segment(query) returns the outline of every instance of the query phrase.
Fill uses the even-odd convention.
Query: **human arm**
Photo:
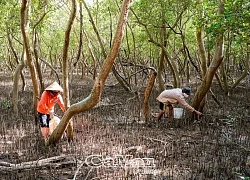
[[[184,97],[178,97],[178,99],[177,99],[179,103],[181,103],[184,107],[185,105],[185,109],[186,108],[190,111],[196,113],[197,115],[201,115],[202,113],[196,110],[185,101]]]
[[[63,112],[65,112],[66,111],[63,100],[61,95],[59,93],[58,98],[58,104]]]

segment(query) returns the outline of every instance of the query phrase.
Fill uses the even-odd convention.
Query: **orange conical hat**
[[[58,91],[63,92],[63,88],[56,82],[53,83],[46,88],[45,90],[47,90]]]

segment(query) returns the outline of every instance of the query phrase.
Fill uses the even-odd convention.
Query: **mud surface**
[[[73,117],[74,125],[74,142],[68,143],[64,138],[54,147],[45,147],[40,132],[39,125],[35,124],[32,107],[32,89],[28,80],[26,91],[19,91],[19,114],[17,118],[13,113],[11,99],[11,93],[12,88],[11,77],[1,75],[0,93],[1,111],[0,128],[0,179],[103,179],[172,179],[176,180],[187,179],[240,179],[240,176],[245,177],[250,176],[250,172],[247,166],[250,148],[249,137],[250,116],[249,115],[250,103],[249,86],[238,87],[231,96],[224,95],[220,88],[214,84],[212,90],[223,107],[220,107],[209,94],[203,117],[192,123],[187,110],[183,118],[170,123],[165,119],[159,124],[147,124],[143,123],[144,118],[141,110],[141,104],[145,87],[137,87],[140,99],[132,93],[126,92],[119,84],[115,84],[111,79],[107,81],[101,100],[94,108],[87,112],[81,113]],[[79,79],[75,78],[70,86],[70,91],[71,104],[79,101],[88,96],[91,91],[93,83],[92,78]],[[3,163],[9,163],[16,165],[26,162],[34,162],[55,157],[61,157],[57,160],[49,163],[45,166],[19,169]],[[159,92],[154,88],[150,100],[151,110],[153,114],[158,112],[158,104],[155,99]],[[62,113],[57,105],[57,114],[61,117]],[[194,90],[198,87],[193,86]],[[188,101],[191,102],[191,96]],[[50,84],[49,80],[46,85]]]

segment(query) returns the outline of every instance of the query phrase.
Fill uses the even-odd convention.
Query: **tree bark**
[[[145,118],[145,122],[148,122],[150,120],[151,114],[150,105],[149,107],[148,101],[152,90],[154,86],[154,84],[157,74],[156,70],[152,68],[149,68],[153,71],[150,74],[150,75],[147,87],[145,90],[144,97],[143,106],[143,110]]]
[[[13,110],[16,118],[17,117],[18,117],[19,112],[18,111],[18,87],[20,75],[22,70],[25,66],[24,62],[22,61],[20,61],[15,70],[13,77],[13,85],[12,96]]]
[[[105,83],[106,80],[112,68],[118,54],[124,35],[125,28],[129,10],[130,4],[132,0],[123,0],[123,3],[119,21],[118,24],[111,50],[104,63],[102,67],[98,77],[96,79],[92,90],[88,97],[79,102],[74,104],[68,108],[63,117],[60,123],[50,137],[46,144],[47,145],[53,144],[58,142],[63,134],[63,133],[69,122],[72,117],[77,114],[88,110],[95,106],[100,100],[101,96]]]
[[[12,98],[13,110],[16,117],[18,117],[18,92],[19,82],[20,74],[22,78],[23,77],[22,70],[25,66],[25,64],[22,57],[21,62],[19,62],[17,53],[13,46],[12,41],[10,35],[8,24],[6,22],[7,35],[9,46],[14,56],[15,62],[16,60],[17,65],[15,69],[15,71],[13,75],[13,81]],[[25,84],[24,80],[23,82],[23,86]]]
[[[104,46],[100,36],[99,31],[98,31],[93,19],[92,15],[86,3],[85,2],[84,0],[83,3],[83,4],[87,11],[90,18],[90,21],[97,36],[98,41],[100,45],[102,53],[105,59],[107,58],[107,54]],[[126,91],[131,91],[131,89],[128,85],[128,84],[125,80],[125,79],[120,76],[116,70],[114,66],[112,69],[112,72],[119,83]]]
[[[31,76],[33,87],[33,102],[34,114],[36,122],[37,122],[37,107],[38,99],[35,97],[39,97],[40,93],[38,83],[37,75],[36,70],[34,66],[33,57],[32,59],[30,44],[28,36],[29,25],[28,16],[28,12],[29,4],[28,0],[22,0],[21,11],[21,16],[20,23],[21,31],[23,39],[26,56],[27,60],[27,64],[28,64]]]
[[[228,79],[225,68],[226,64],[226,62],[222,62],[220,67],[220,71],[222,76],[224,88],[224,92],[227,96],[229,92],[228,82]]]
[[[204,107],[205,103],[202,103],[203,100],[206,96],[211,86],[213,78],[214,78],[215,74],[221,63],[223,59],[223,50],[224,46],[223,41],[223,33],[219,33],[216,38],[215,50],[213,58],[208,68],[206,68],[204,64],[201,70],[206,72],[202,72],[203,77],[202,78],[202,82],[197,91],[194,97],[193,106],[196,110],[202,111]],[[200,33],[198,30],[198,36],[197,40],[199,45],[199,49],[201,57],[202,58],[206,58],[202,56],[204,56],[204,53],[205,49],[204,49],[202,44],[204,44],[201,37],[201,40],[200,38]],[[220,16],[223,12],[224,6],[223,2],[219,1],[218,15],[219,14]],[[203,59],[205,61],[201,63],[203,63],[206,61]]]
[[[38,49],[39,47],[38,39],[36,30],[34,30],[34,40],[33,38],[34,42],[32,43],[34,43],[33,47],[34,51],[35,61],[35,66],[37,71],[38,77],[40,84],[40,90],[43,91],[44,91],[45,88],[44,87],[43,79],[40,65],[39,60],[39,55],[40,57]]]
[[[63,49],[62,58],[62,69],[63,87],[63,98],[66,110],[69,106],[70,108],[69,91],[69,84],[68,80],[69,78],[68,69],[69,65],[68,60],[68,51],[70,38],[70,34],[72,27],[76,14],[76,1],[74,0],[72,0],[72,7],[70,16],[67,27],[65,32],[65,36]],[[69,124],[68,123],[67,132],[68,138],[69,140],[73,140],[73,123],[71,120]]]
[[[79,33],[80,31],[79,36],[79,43],[77,55],[75,62],[73,64],[74,68],[76,68],[78,62],[81,58],[83,46],[83,29],[84,31],[83,26],[83,20],[82,7],[82,3],[79,3],[79,11],[80,21],[79,19],[80,23],[80,26]]]
[[[92,71],[94,71],[93,74],[93,81],[96,77],[96,70],[97,72],[96,67],[97,67],[96,58],[91,48],[90,40],[89,39],[86,32],[85,31],[83,27],[83,34],[86,40],[86,44],[87,44],[88,51],[93,61],[94,70]]]
[[[34,161],[24,162],[16,164],[8,163],[9,162],[0,161],[0,171],[9,171],[9,172],[21,170],[34,169],[39,169],[47,167],[49,168],[54,167],[64,166],[66,165],[71,166],[78,163],[84,163],[79,160],[78,160],[74,157],[67,155],[61,155],[63,156],[58,156],[52,157],[45,159],[39,159]]]
[[[198,29],[196,35],[198,46],[200,57],[201,63],[202,77],[205,77],[207,71],[207,67],[206,52],[205,48],[202,34],[203,28],[199,28],[201,29]]]
[[[45,16],[46,16],[47,12],[44,12],[42,15],[34,25],[32,32],[33,38],[33,48],[35,60],[35,66],[37,73],[40,84],[40,91],[44,91],[44,85],[42,75],[41,68],[39,62],[39,56],[40,56],[38,48],[39,49],[38,35],[36,30],[37,26],[41,23]]]
[[[163,49],[161,49],[161,53],[158,61],[158,69],[157,78],[159,87],[159,91],[161,92],[165,89],[164,84],[163,78],[162,77],[162,73],[164,69],[164,53]],[[164,48],[165,46],[166,48],[167,43],[165,42],[167,42],[166,37],[167,33],[166,35],[166,27],[165,20],[163,20],[163,24],[161,25],[165,28],[162,28],[161,32],[161,36]]]

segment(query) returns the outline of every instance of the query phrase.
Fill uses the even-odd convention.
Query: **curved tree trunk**
[[[197,91],[194,97],[193,107],[197,110],[202,111],[204,107],[205,104],[202,105],[204,106],[200,106],[203,99],[205,97],[211,86],[213,78],[215,74],[223,59],[223,41],[222,34],[217,40],[217,44],[213,60],[212,60],[211,64],[208,69],[206,74],[203,78],[201,85],[199,86]]]
[[[22,0],[21,13],[21,24],[20,24],[22,36],[27,60],[27,64],[28,64],[32,81],[33,87],[33,98],[34,114],[36,122],[37,122],[37,115],[36,117],[37,111],[37,107],[38,99],[35,97],[39,97],[40,93],[38,83],[36,71],[33,60],[32,59],[30,44],[28,36],[29,24],[28,18],[28,14],[29,2],[26,0]]]
[[[70,107],[69,93],[69,89],[68,78],[69,80],[68,73],[68,66],[69,68],[68,61],[68,51],[70,38],[70,34],[75,17],[76,13],[76,1],[74,0],[72,0],[72,7],[70,17],[68,23],[67,28],[65,32],[65,36],[63,49],[62,62],[62,69],[63,87],[63,98],[66,109],[69,107]],[[71,120],[67,128],[67,132],[69,140],[73,140],[73,123]]]
[[[83,4],[87,11],[90,18],[90,21],[97,36],[98,41],[100,45],[102,53],[105,59],[107,58],[107,54],[104,47],[103,43],[100,36],[99,31],[98,31],[93,19],[92,15],[86,3],[85,2],[84,0],[83,3]],[[114,67],[112,68],[112,72],[121,86],[127,91],[131,91],[131,89],[128,85],[128,84],[125,80],[125,79],[120,76]]]
[[[65,113],[60,123],[50,137],[46,144],[47,145],[55,143],[59,141],[61,137],[71,118],[75,115],[81,112],[87,111],[88,110],[95,106],[100,100],[102,92],[104,88],[105,82],[112,68],[119,51],[124,35],[124,34],[126,23],[128,16],[129,8],[131,1],[132,0],[123,0],[123,4],[120,17],[117,28],[113,43],[111,49],[110,53],[105,60],[101,70],[98,77],[96,79],[92,90],[89,96],[81,101],[70,106]]]
[[[248,74],[248,72],[250,68],[250,61],[249,52],[247,52],[247,57],[246,58],[244,72],[243,73],[236,81],[232,86],[230,89],[230,93],[234,92],[232,91],[238,86],[236,85],[240,85],[239,84]]]
[[[24,78],[23,77],[22,70],[25,66],[25,64],[22,57],[21,61],[19,62],[17,53],[13,46],[10,35],[8,24],[6,22],[7,35],[9,46],[14,56],[14,58],[17,64],[13,77],[13,81],[12,98],[13,110],[16,117],[18,117],[18,93],[19,81],[20,75],[21,73],[21,78]],[[23,80],[23,88],[25,84],[25,82],[23,79],[21,80]]]
[[[210,88],[214,77],[216,72],[220,65],[223,59],[223,51],[224,47],[223,40],[223,33],[220,33],[216,38],[215,50],[213,58],[208,68],[207,69],[203,63],[202,68],[202,73],[203,77],[202,78],[202,82],[197,91],[194,97],[193,106],[196,110],[202,111],[204,107],[205,103],[202,103],[202,102]],[[199,43],[203,43],[204,44],[202,40],[200,39],[198,39],[199,49],[200,51],[201,58],[205,58],[201,56],[203,56],[205,51],[204,52],[205,48]],[[222,14],[223,13],[224,5],[222,2],[219,2],[218,14]],[[198,31],[198,37],[199,38],[201,38],[200,34],[202,33]]]

